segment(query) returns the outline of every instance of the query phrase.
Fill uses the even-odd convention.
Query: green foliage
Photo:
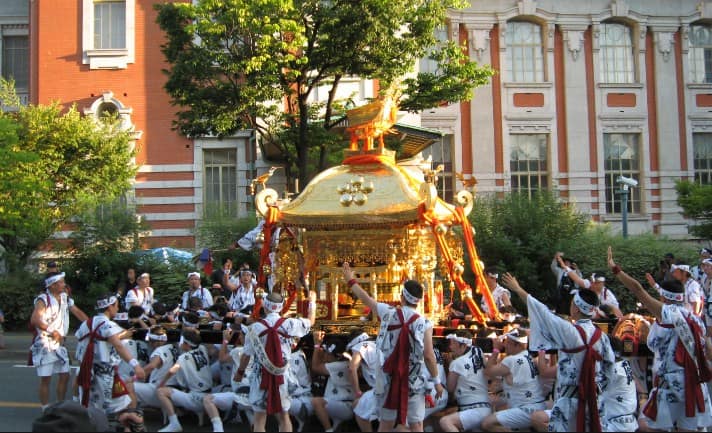
[[[616,282],[607,270],[607,247],[612,245],[616,261],[631,275],[643,283],[646,272],[654,272],[665,253],[671,252],[679,259],[694,263],[695,248],[690,245],[657,237],[653,235],[631,236],[627,239],[612,233],[609,226],[593,224],[588,216],[577,211],[573,205],[560,202],[553,193],[543,192],[530,199],[525,195],[508,194],[501,198],[491,196],[478,199],[470,219],[476,230],[476,243],[480,257],[488,265],[495,265],[503,272],[509,272],[516,276],[527,291],[544,302],[548,301],[551,293],[556,287],[555,276],[549,267],[556,252],[564,252],[566,257],[573,257],[586,278],[591,272],[606,273],[608,278],[607,286],[613,290],[620,302],[622,311],[629,312],[634,310],[636,302],[628,291]],[[520,311],[525,311],[524,305],[517,299],[512,300]],[[465,276],[471,281],[475,278],[470,274]]]
[[[82,254],[100,254],[106,251],[129,251],[137,249],[140,235],[148,229],[146,222],[137,218],[134,209],[123,203],[124,200],[117,200],[110,203],[104,203],[88,210],[74,220],[76,227],[70,238],[74,250]]]
[[[345,103],[336,97],[341,79],[350,75],[380,80],[383,89],[387,89],[412,70],[419,59],[429,56],[438,61],[439,75],[420,74],[403,82],[403,107],[414,112],[444,103],[470,99],[474,87],[484,84],[492,73],[490,68],[480,68],[466,56],[456,43],[439,44],[434,29],[444,24],[448,9],[468,6],[461,0],[426,1],[400,0],[302,0],[295,2],[276,0],[201,0],[193,3],[163,3],[155,6],[159,12],[157,21],[168,39],[162,48],[168,64],[166,90],[179,108],[174,126],[186,136],[212,135],[226,136],[243,129],[256,129],[267,140],[279,147],[287,163],[289,177],[293,168],[303,186],[313,172],[323,170],[329,163],[333,138],[323,134],[314,134],[314,112],[320,115],[319,127],[327,132],[344,113]],[[323,107],[312,104],[313,93],[318,87],[328,95]],[[285,101],[287,110],[274,101]]]
[[[707,240],[712,239],[712,185],[701,185],[697,183],[689,181],[679,181],[676,185],[676,189],[678,193],[678,204],[683,210],[685,216],[696,220],[696,224],[690,226],[689,230],[691,234]]]
[[[248,263],[252,269],[256,269],[259,261],[258,252],[254,251],[246,251],[240,248],[233,248],[225,249],[226,245],[234,245],[236,241],[242,237],[248,232],[257,226],[258,223],[255,217],[237,219],[228,215],[217,213],[203,219],[195,231],[198,239],[198,244],[212,251],[214,262],[213,266],[216,270],[220,267],[224,258],[231,258],[236,267],[244,263]],[[209,279],[209,275],[204,276]]]
[[[39,294],[39,290],[41,283],[39,275],[22,270],[11,274],[7,274],[0,276],[0,306],[4,313],[5,319],[4,328],[10,330],[26,331],[29,319],[33,309],[33,300]]]
[[[136,172],[131,160],[133,154],[129,146],[129,134],[121,130],[117,122],[98,122],[82,116],[74,106],[66,110],[56,103],[48,106],[21,106],[14,112],[0,112],[0,156],[4,163],[0,176],[0,244],[4,249],[9,271],[15,270],[23,266],[33,251],[73,217],[96,204],[123,194],[130,186],[129,182]],[[11,100],[14,93],[10,82],[0,79],[0,100]]]

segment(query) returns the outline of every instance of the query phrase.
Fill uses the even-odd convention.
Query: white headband
[[[659,291],[660,295],[664,298],[671,301],[678,302],[683,302],[684,300],[684,293],[677,293],[669,291],[661,287],[660,286]]]
[[[691,274],[689,265],[674,265],[674,263],[671,267],[671,272],[676,270],[680,270],[689,274]]]
[[[462,337],[458,336],[455,334],[448,334],[446,338],[449,340],[454,340],[458,342],[459,343],[464,344],[468,346],[472,346],[472,339],[470,338]]]
[[[179,342],[179,346],[185,344],[186,344],[194,348],[199,346],[199,344],[194,343],[186,339],[185,339],[183,335],[181,335]]]
[[[146,341],[154,341],[167,342],[169,337],[165,334],[161,335],[155,334],[148,332],[145,338]]]
[[[349,351],[359,344],[369,339],[369,335],[366,333],[362,333],[356,337],[350,342],[348,344],[346,348],[347,351]]]
[[[63,272],[52,276],[45,279],[45,287],[49,288],[51,285],[65,278],[65,273]]]
[[[582,298],[577,291],[573,299],[574,303],[583,314],[587,316],[592,316],[595,310],[595,306],[588,303]]]
[[[197,272],[190,272],[189,274],[188,272],[187,279],[189,279],[194,276],[198,277],[199,278],[200,278],[200,274]]]
[[[403,288],[402,293],[403,296],[408,303],[414,305],[419,303],[420,299],[409,293],[407,289]]]
[[[99,299],[96,304],[96,309],[98,310],[102,310],[107,308],[117,302],[117,297],[115,296],[110,296],[112,297],[101,299]]]
[[[191,328],[197,328],[199,325],[199,323],[192,323],[188,321],[187,321],[185,317],[181,317],[181,321],[183,325],[183,326]]]
[[[279,303],[272,302],[268,300],[265,298],[263,301],[263,307],[269,312],[274,313],[278,313],[282,310],[283,306],[283,302]]]
[[[522,344],[527,344],[528,342],[528,337],[525,332],[519,329],[515,329],[504,335],[508,338]]]
[[[606,280],[605,276],[597,275],[596,273],[592,273],[590,279],[594,282],[605,282]]]

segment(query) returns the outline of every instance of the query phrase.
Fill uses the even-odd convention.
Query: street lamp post
[[[624,239],[628,237],[628,213],[627,206],[628,208],[629,188],[638,186],[638,182],[634,179],[622,176],[619,176],[616,181],[617,183],[621,184],[621,189],[619,192],[621,196],[622,206],[622,235]]]

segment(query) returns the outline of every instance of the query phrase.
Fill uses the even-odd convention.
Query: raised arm
[[[506,287],[519,296],[522,300],[522,301],[526,302],[529,295],[520,285],[517,279],[509,273],[505,273],[502,278],[502,281]]]
[[[587,283],[576,271],[576,270],[566,266],[561,256],[558,256],[557,258],[559,266],[561,267],[565,275],[566,275],[572,280],[574,284],[580,288],[584,288],[587,287]]]
[[[645,308],[653,314],[658,320],[662,320],[662,311],[663,303],[650,295],[639,282],[627,274],[614,262],[613,257],[612,249],[609,245],[608,250],[608,265],[615,277],[639,299]],[[648,280],[652,279],[652,275],[646,274]]]
[[[348,286],[349,282],[353,282],[354,284],[350,286],[352,293],[366,306],[376,315],[377,309],[377,301],[370,296],[358,283],[354,281],[354,272],[352,271],[348,262],[344,262],[343,267],[343,274],[344,278]]]

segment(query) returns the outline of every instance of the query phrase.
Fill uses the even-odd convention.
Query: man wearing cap
[[[400,307],[396,308],[384,303],[379,303],[360,287],[348,262],[343,263],[343,276],[354,295],[367,307],[378,314],[381,324],[376,344],[381,353],[381,363],[383,369],[379,370],[374,393],[378,399],[380,411],[380,422],[379,431],[392,431],[396,424],[409,426],[411,431],[422,431],[424,417],[426,384],[424,378],[424,367],[428,370],[438,398],[445,391],[439,380],[436,360],[432,342],[433,327],[431,322],[417,313],[416,308],[423,295],[423,288],[417,281],[409,280],[403,284]]]
[[[704,260],[708,259],[712,259],[712,248],[704,247],[699,252],[699,263],[691,268],[691,273],[693,277],[696,281],[702,285],[702,280],[705,274],[702,265]],[[706,300],[707,293],[708,292],[704,292],[703,296]]]
[[[147,273],[143,273],[138,277],[137,286],[127,291],[125,298],[125,307],[127,311],[133,306],[139,306],[143,308],[146,315],[152,315],[152,305],[154,301],[154,289],[150,287],[150,275]]]
[[[673,264],[671,268],[671,272],[674,280],[680,282],[684,289],[684,304],[687,309],[695,315],[700,316],[702,312],[703,302],[701,285],[692,277],[689,265],[683,264]],[[652,276],[650,274],[646,274],[646,279],[650,285],[659,291],[661,290],[660,284],[656,283]]]
[[[592,273],[589,279],[584,279],[575,271],[563,263],[559,257],[561,264],[566,274],[574,283],[577,287],[588,289],[597,294],[599,299],[599,304],[593,317],[594,319],[608,316],[602,311],[602,307],[607,306],[617,318],[621,318],[623,315],[620,309],[619,303],[614,293],[605,286],[606,278],[603,272],[596,272]]]
[[[182,303],[181,305],[183,310],[187,310],[189,307],[189,299],[194,297],[201,300],[203,308],[208,308],[213,305],[213,299],[209,290],[202,288],[201,283],[201,278],[199,272],[190,272],[187,277],[189,285],[189,289],[182,294]]]
[[[685,298],[684,288],[679,280],[663,281],[659,286],[660,300],[654,299],[639,282],[624,272],[614,261],[611,246],[608,250],[608,264],[616,278],[638,298],[646,309],[658,319],[650,328],[647,341],[649,349],[654,353],[654,387],[642,411],[646,418],[649,427],[659,430],[697,431],[698,429],[712,426],[712,409],[706,384],[712,377],[705,356],[705,330],[701,320],[684,306]],[[652,280],[652,276],[646,274],[648,281]]]
[[[88,319],[86,314],[79,309],[65,291],[64,273],[49,273],[45,279],[45,292],[36,297],[34,301],[34,308],[31,318],[31,323],[35,329],[33,342],[30,348],[31,352],[33,365],[37,367],[37,373],[40,378],[39,397],[43,409],[48,405],[51,376],[58,374],[58,382],[56,388],[58,402],[65,399],[69,376],[69,356],[64,341],[69,329],[69,312],[81,321]]]
[[[182,432],[182,428],[174,408],[178,407],[198,414],[202,422],[203,406],[203,399],[211,389],[213,385],[212,373],[207,349],[202,345],[202,340],[199,330],[190,328],[182,330],[178,346],[182,353],[158,385],[157,396],[164,414],[168,417],[169,424],[158,431],[161,432]],[[177,389],[167,385],[174,376],[177,380]]]
[[[615,360],[608,336],[595,326],[591,320],[599,303],[598,295],[591,290],[583,289],[575,293],[570,306],[570,315],[575,323],[562,319],[550,311],[548,307],[531,296],[520,286],[516,278],[507,273],[503,278],[503,283],[527,303],[532,333],[529,337],[530,349],[535,350],[557,349],[559,358],[555,394],[555,401],[551,414],[549,425],[550,431],[601,431],[600,418],[598,414],[598,398],[597,385],[606,375],[610,376]]]
[[[546,409],[545,400],[540,384],[539,370],[528,349],[528,337],[525,330],[516,328],[504,335],[504,352],[508,355],[500,361],[500,347],[495,348],[491,357],[486,361],[485,374],[490,377],[502,377],[502,383],[507,401],[508,409],[499,411],[488,416],[481,424],[484,431],[500,431],[504,428],[510,430],[528,430],[531,426],[531,414],[536,411]]]
[[[450,364],[447,380],[447,390],[450,396],[455,396],[458,407],[458,412],[447,415],[440,419],[440,426],[445,432],[474,431],[480,430],[482,421],[492,412],[488,389],[488,381],[489,377],[485,375],[485,364],[483,352],[479,347],[473,345],[473,335],[467,329],[461,329],[447,336],[450,352],[453,358]]]
[[[499,276],[495,267],[489,267],[484,270],[485,279],[493,298],[498,311],[505,307],[511,307],[511,292],[505,288],[498,284],[498,278]],[[489,310],[484,298],[481,301],[482,312],[489,316]]]
[[[144,368],[145,374],[149,377],[147,382],[138,382],[134,384],[137,401],[143,407],[150,407],[161,408],[157,395],[158,385],[164,380],[169,370],[176,362],[178,355],[178,351],[176,347],[168,343],[168,336],[165,329],[161,325],[156,325],[151,327],[146,336],[146,340],[152,350],[149,358],[149,362]],[[177,383],[175,377],[165,381],[167,386],[171,386]]]
[[[316,292],[310,292],[309,297],[308,318],[285,318],[280,316],[283,306],[283,298],[280,293],[272,292],[263,299],[263,306],[265,317],[250,325],[239,367],[236,374],[236,380],[241,381],[251,358],[254,363],[250,378],[250,393],[249,400],[254,412],[253,432],[265,431],[267,415],[277,415],[280,432],[292,431],[292,425],[289,417],[290,401],[285,375],[291,350],[292,339],[304,337],[315,323],[316,305]]]
[[[118,414],[128,408],[132,400],[126,385],[121,379],[118,373],[118,367],[122,359],[134,368],[134,374],[140,381],[145,377],[144,372],[138,361],[132,356],[127,348],[122,344],[121,339],[124,329],[112,321],[118,312],[119,304],[118,298],[112,294],[107,294],[97,298],[96,307],[97,315],[86,320],[75,333],[78,342],[76,356],[81,362],[80,369],[77,381],[80,388],[81,401],[84,406],[92,406],[104,411],[107,415]]]

